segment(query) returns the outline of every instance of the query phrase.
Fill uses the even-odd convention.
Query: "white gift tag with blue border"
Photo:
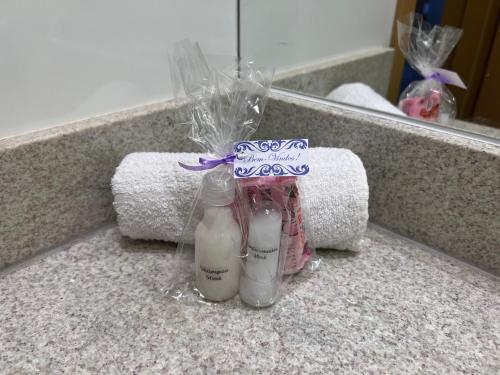
[[[277,176],[301,176],[305,175],[309,172],[308,155],[308,139],[291,139],[289,140],[261,140],[236,142],[233,147],[233,151],[235,155],[234,166],[234,177],[239,178]]]

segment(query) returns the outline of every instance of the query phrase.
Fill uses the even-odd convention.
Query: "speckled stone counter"
[[[172,271],[173,246],[163,243],[130,241],[121,237],[114,227],[107,227],[65,249],[56,250],[0,275],[0,372],[9,374],[26,373],[272,373],[458,373],[499,373],[500,362],[500,281],[475,269],[436,255],[378,228],[370,228],[364,239],[359,253],[322,251],[323,263],[319,271],[308,277],[297,278],[289,287],[288,294],[275,306],[262,310],[247,309],[237,298],[223,305],[182,305],[162,294],[165,279]]]

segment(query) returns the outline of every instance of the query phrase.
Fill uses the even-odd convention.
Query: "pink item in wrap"
[[[415,96],[406,98],[401,100],[400,107],[403,112],[409,116],[415,118],[431,121],[437,121],[439,115],[440,101],[441,97],[441,93],[436,90],[432,90],[427,94],[423,96]]]
[[[283,224],[283,235],[288,237],[288,241],[282,241],[283,245],[289,247],[286,249],[281,249],[281,251],[286,251],[285,270],[285,274],[291,274],[297,272],[303,268],[305,263],[311,256],[311,252],[307,245],[307,240],[304,228],[303,221],[302,210],[300,202],[300,196],[297,184],[294,183],[285,187],[288,192],[288,211],[291,214]]]

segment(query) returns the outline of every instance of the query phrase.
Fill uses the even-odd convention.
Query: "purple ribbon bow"
[[[178,161],[178,164],[183,168],[192,171],[200,171],[214,168],[221,164],[230,164],[234,162],[236,155],[234,154],[230,154],[218,159],[211,159],[200,157],[199,160],[200,165],[196,166],[190,166]]]
[[[430,75],[426,76],[427,79],[433,79],[441,83],[442,84],[449,84],[453,82],[447,77],[436,71],[435,71]]]

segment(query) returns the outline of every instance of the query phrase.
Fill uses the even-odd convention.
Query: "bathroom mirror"
[[[239,53],[242,58],[254,60],[276,68],[274,87],[353,106],[354,110],[361,108],[389,113],[415,123],[426,121],[446,127],[500,139],[500,102],[495,89],[500,88],[500,2],[495,0],[476,1],[472,0],[319,0],[311,1],[289,0],[239,0]],[[435,108],[444,108],[446,97],[430,98],[427,92],[418,92],[405,102],[401,95],[411,82],[418,80],[436,81],[435,77],[424,77],[409,65],[398,44],[397,20],[403,20],[412,12],[419,14],[431,27],[445,25],[463,30],[460,37],[441,66],[436,67],[456,72],[465,84],[467,89],[445,84],[456,101],[456,116],[434,117]],[[407,25],[417,27],[415,19]],[[414,43],[414,34],[407,39]]]

